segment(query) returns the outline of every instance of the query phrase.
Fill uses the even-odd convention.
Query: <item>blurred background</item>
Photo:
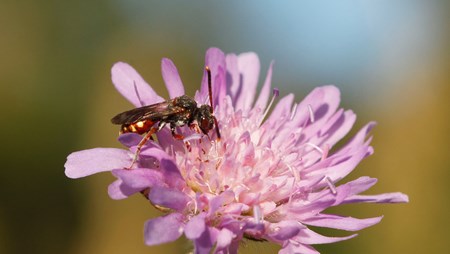
[[[257,52],[261,61],[261,79],[263,79],[271,60],[275,60],[273,83],[284,94],[295,92],[297,102],[316,86],[333,83],[341,89],[343,107],[352,109],[359,115],[353,133],[370,120],[379,122],[373,133],[375,154],[362,162],[347,180],[366,175],[378,178],[380,182],[367,193],[377,193],[401,191],[409,195],[411,203],[396,205],[360,205],[340,207],[331,212],[358,217],[385,216],[380,224],[362,231],[357,238],[336,244],[316,246],[322,253],[443,253],[449,250],[450,186],[449,137],[450,117],[450,57],[449,2],[444,0],[354,1],[211,1],[114,1],[14,1],[0,0],[0,105],[1,116],[0,223],[0,253],[187,253],[190,247],[186,240],[154,247],[145,246],[143,242],[143,223],[159,214],[139,196],[119,201],[111,200],[107,194],[107,185],[114,179],[108,172],[77,180],[66,179],[63,166],[68,154],[74,151],[96,147],[121,147],[116,140],[118,127],[110,124],[111,116],[133,107],[113,89],[110,77],[110,67],[117,61],[129,62],[163,97],[167,97],[160,71],[160,59],[169,56],[175,63],[190,96],[199,87],[206,48],[216,46],[227,52]],[[279,248],[268,244],[248,242],[241,253],[275,253]],[[326,234],[345,235],[345,232],[321,231]]]

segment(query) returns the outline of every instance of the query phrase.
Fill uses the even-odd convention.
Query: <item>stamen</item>
[[[205,182],[204,184],[206,185],[210,193],[215,194],[215,193],[212,189],[209,183]]]
[[[321,159],[322,161],[326,159],[328,155],[330,147],[328,144],[326,144],[322,147],[324,147],[323,150],[322,158]]]
[[[296,246],[299,246],[300,244],[301,243],[292,239],[288,239],[288,241],[292,244]]]
[[[242,183],[238,185],[244,187],[247,191],[251,189],[250,188],[244,184]]]
[[[271,100],[262,117],[260,120],[259,126],[261,126],[262,123],[266,117],[269,111],[272,106],[274,101],[279,95],[279,89],[275,88],[273,90],[273,95]]]
[[[283,161],[286,166],[287,166],[289,170],[292,174],[294,177],[294,182],[292,184],[291,190],[291,194],[289,196],[288,203],[290,203],[292,198],[298,191],[298,190],[299,189],[295,190],[297,183],[298,182],[300,181],[300,176],[299,171],[296,170],[289,165],[285,162]]]
[[[337,194],[337,192],[336,188],[334,184],[330,178],[331,177],[326,176],[325,179],[325,180],[327,183],[328,187],[329,187],[332,194],[335,195]]]
[[[286,164],[287,166],[294,176],[294,187],[296,183],[300,181],[300,175],[298,171],[299,170],[296,170],[290,166],[291,165]]]
[[[309,104],[307,105],[310,117],[311,124],[312,123],[316,122],[315,121],[314,113],[311,105]]]
[[[263,219],[260,207],[257,205],[256,204],[253,208],[253,211],[255,222],[259,224]]]
[[[193,202],[194,208],[193,214],[197,214],[198,210],[198,206],[197,202],[195,198],[192,198],[191,201],[188,202],[187,205],[188,206],[192,204]]]
[[[323,150],[319,147],[316,145],[309,142],[304,144],[307,145],[313,148],[322,154],[322,158],[324,154],[325,154]]]
[[[290,119],[290,121],[292,121],[296,114],[298,104],[296,102],[293,107]]]

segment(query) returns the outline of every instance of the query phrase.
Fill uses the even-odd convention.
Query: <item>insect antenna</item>
[[[218,125],[218,122],[215,116],[214,115],[213,108],[214,110],[212,91],[212,84],[211,71],[208,65],[207,67],[206,65],[205,69],[207,73],[208,83],[209,96],[210,104],[210,111],[213,117],[215,126],[216,128],[217,138],[219,141],[221,137]]]

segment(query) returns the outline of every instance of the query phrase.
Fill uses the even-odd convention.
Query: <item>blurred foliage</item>
[[[0,66],[1,154],[2,168],[0,175],[0,253],[187,253],[191,247],[185,240],[154,247],[144,246],[142,232],[143,222],[159,214],[139,196],[117,202],[108,198],[106,188],[113,178],[106,173],[75,181],[64,177],[63,166],[69,152],[88,148],[117,146],[117,128],[109,123],[110,116],[131,107],[111,86],[110,68],[115,61],[129,62],[163,96],[167,96],[159,69],[161,57],[170,57],[177,66],[189,94],[193,94],[200,82],[205,49],[215,45],[228,52],[254,51],[260,55],[262,63],[261,74],[262,78],[271,60],[276,60],[273,82],[284,94],[293,91],[298,101],[315,86],[335,82],[341,89],[343,106],[354,110],[359,117],[354,132],[372,119],[380,125],[373,131],[375,154],[366,160],[350,175],[349,180],[364,175],[377,177],[380,181],[369,193],[401,191],[410,195],[411,203],[406,205],[353,205],[335,209],[335,213],[363,217],[386,215],[380,224],[362,231],[359,237],[346,242],[316,247],[324,253],[442,253],[450,248],[447,238],[450,212],[449,161],[446,156],[449,150],[450,112],[449,94],[450,44],[447,13],[450,5],[445,1],[378,1],[372,4],[343,1],[336,5],[323,1],[286,2],[279,4],[250,1],[205,2],[201,1],[173,1],[166,3],[138,1],[1,1],[0,6]],[[274,253],[279,247],[247,241],[242,253]],[[345,235],[345,232],[320,230],[325,233]]]

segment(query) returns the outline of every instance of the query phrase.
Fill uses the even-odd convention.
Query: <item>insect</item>
[[[209,131],[215,127],[217,135],[217,139],[220,140],[220,133],[217,120],[213,113],[213,107],[211,73],[210,69],[207,65],[205,69],[207,73],[210,105],[205,104],[198,107],[197,102],[192,98],[186,95],[181,96],[162,102],[129,110],[115,116],[110,120],[114,124],[121,125],[120,133],[136,133],[145,135],[137,146],[137,150],[130,168],[136,161],[140,151],[146,142],[151,139],[152,135],[164,128],[168,124],[171,130],[172,136],[178,140],[183,140],[184,136],[180,134],[176,133],[176,127],[180,127],[186,125],[200,133],[207,135]]]

